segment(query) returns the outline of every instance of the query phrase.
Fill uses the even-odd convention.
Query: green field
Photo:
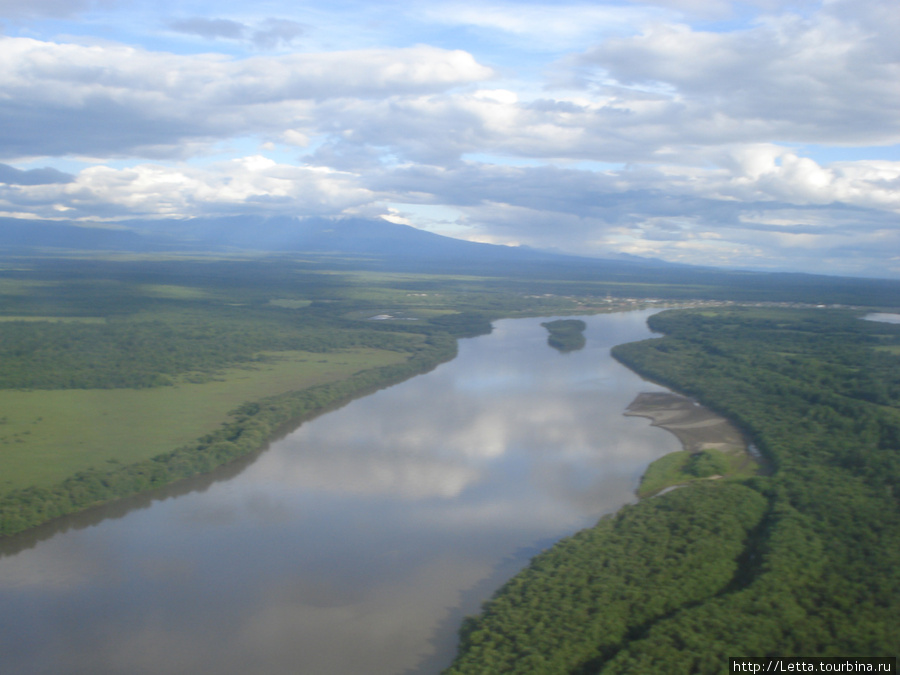
[[[251,367],[230,368],[206,383],[183,383],[175,386],[138,389],[78,389],[21,391],[0,389],[0,491],[53,484],[89,467],[102,468],[111,461],[126,464],[162,454],[206,434],[228,419],[227,413],[245,402],[342,379],[358,371],[401,362],[408,356],[394,351],[371,349],[354,349],[324,354],[298,351],[268,354],[278,359]]]
[[[637,494],[641,498],[652,496],[669,487],[685,485],[694,481],[716,479],[746,479],[756,474],[758,467],[755,463],[748,462],[744,453],[723,452],[713,449],[702,451],[713,459],[709,464],[716,467],[715,473],[697,470],[695,453],[685,450],[671,453],[652,462],[643,475]]]

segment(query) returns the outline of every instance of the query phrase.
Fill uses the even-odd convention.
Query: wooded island
[[[552,347],[563,353],[574,351],[581,349],[585,346],[586,342],[584,335],[586,325],[583,321],[574,319],[562,319],[540,324],[549,331],[548,344]]]

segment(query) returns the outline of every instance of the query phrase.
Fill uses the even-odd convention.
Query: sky
[[[602,257],[626,254],[690,264],[900,279],[900,33],[900,7],[895,0],[636,0],[582,1],[323,0],[0,0],[0,216],[105,223],[242,214],[378,217],[459,238]]]

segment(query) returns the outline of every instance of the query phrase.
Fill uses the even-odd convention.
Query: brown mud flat
[[[710,448],[731,454],[746,452],[748,444],[746,439],[740,431],[726,419],[689,399],[679,395],[665,392],[640,393],[626,410],[624,415],[645,417],[651,419],[652,425],[660,427],[674,434],[681,442],[685,450],[696,453]]]

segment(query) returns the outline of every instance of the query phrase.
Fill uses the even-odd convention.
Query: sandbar
[[[711,449],[733,454],[746,451],[748,446],[746,438],[731,422],[688,398],[668,392],[646,392],[638,395],[625,411],[624,415],[650,418],[652,424],[673,433],[680,441],[685,449],[693,453]]]

